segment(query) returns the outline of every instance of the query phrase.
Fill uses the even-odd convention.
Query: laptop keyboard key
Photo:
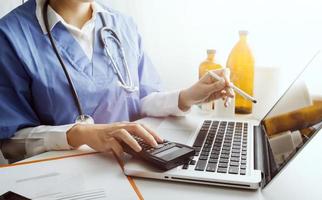
[[[232,152],[231,157],[240,157],[240,154],[234,153],[233,154]]]
[[[213,155],[211,155],[210,158],[213,159],[218,159],[219,157],[219,155],[215,154]]]
[[[189,164],[184,164],[182,168],[183,169],[188,169]]]
[[[211,163],[217,163],[218,161],[218,159],[214,159],[210,158],[208,162]]]
[[[224,163],[228,163],[228,159],[220,159],[220,162]]]
[[[217,171],[219,173],[226,173],[227,172],[227,168],[218,168]]]
[[[208,156],[201,156],[200,155],[199,160],[207,160],[208,158]]]
[[[216,168],[217,163],[216,165],[216,163],[209,163],[207,166],[206,171],[211,172],[215,172]]]
[[[229,155],[227,154],[221,154],[221,156],[220,157],[224,159],[228,159],[229,157]]]
[[[239,162],[239,158],[235,157],[231,157],[230,161],[237,162]]]
[[[195,166],[195,170],[200,171],[204,171],[205,167],[206,167],[207,161],[205,160],[199,160],[197,163],[196,168]]]
[[[218,167],[223,168],[227,168],[228,166],[228,164],[226,163],[221,163],[221,161],[218,165]]]
[[[236,167],[230,167],[229,169],[229,173],[232,174],[238,174],[238,168]]]
[[[196,164],[196,160],[191,160],[189,164],[191,165],[195,165]]]
[[[209,154],[209,152],[201,152],[201,154],[199,155],[204,156],[208,156]]]
[[[230,166],[239,166],[239,163],[237,162],[230,162]]]

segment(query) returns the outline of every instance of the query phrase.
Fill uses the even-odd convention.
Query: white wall
[[[2,17],[16,7],[22,3],[22,0],[0,0],[0,18]]]
[[[238,38],[238,30],[245,29],[249,31],[249,41],[256,59],[256,66],[270,66],[283,67],[290,72],[295,71],[304,65],[322,45],[322,5],[319,0],[271,0],[267,1],[261,0],[147,0],[102,0],[109,3],[114,8],[134,17],[144,38],[145,47],[169,89],[182,88],[196,81],[198,65],[205,57],[206,48],[216,48],[218,53],[217,57],[220,64],[225,65],[228,54]]]

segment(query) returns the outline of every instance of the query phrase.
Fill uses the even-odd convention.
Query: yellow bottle
[[[209,70],[214,70],[222,68],[222,66],[218,64],[215,63],[215,57],[216,51],[213,49],[208,49],[207,52],[207,59],[200,64],[199,69],[199,79],[205,75]],[[210,103],[206,103],[201,106],[202,110],[213,110],[214,108],[214,103],[212,102],[208,102]]]
[[[247,43],[247,37],[248,31],[239,31],[239,36],[240,38],[237,44],[235,45],[230,54],[227,61],[227,66],[231,71],[231,80],[235,85],[243,90],[250,95],[253,95],[254,79],[254,58],[250,49]],[[248,114],[252,113],[252,103],[244,98],[237,94],[236,93],[235,108],[235,112],[241,114]]]
[[[218,64],[215,63],[215,58],[216,50],[212,49],[208,49],[207,52],[207,59],[200,64],[199,71],[199,79],[207,73],[207,71],[212,70],[218,69],[222,68],[222,66]]]

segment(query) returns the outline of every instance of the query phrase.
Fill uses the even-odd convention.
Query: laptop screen
[[[271,179],[282,170],[282,169],[310,140],[322,127],[322,53],[317,53],[292,83],[282,96],[263,119],[261,122],[266,133],[267,134],[272,153],[271,164],[273,163],[273,167],[271,167]]]

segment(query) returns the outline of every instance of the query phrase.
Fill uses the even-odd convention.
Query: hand
[[[138,142],[130,135],[132,134],[140,137],[145,140],[147,144],[149,144],[154,147],[157,146],[157,143],[161,143],[164,141],[156,133],[142,124],[124,122],[126,123],[100,124],[95,124],[91,125],[87,124],[77,124],[73,127],[67,132],[67,138],[68,142],[71,146],[76,148],[84,144],[85,144],[97,151],[102,152],[114,151],[117,156],[121,157],[123,153],[123,149],[120,143],[122,142],[125,143],[137,152],[141,151],[142,149]]]
[[[228,72],[230,72],[226,69],[221,69],[217,70],[212,71],[224,79],[217,81],[211,76],[207,73],[196,83],[189,88],[185,89],[180,92],[179,99],[179,108],[184,111],[189,110],[192,105],[196,104],[205,103],[221,98],[225,101],[225,106],[227,107],[231,98],[234,97],[234,92],[229,86],[230,82]]]

